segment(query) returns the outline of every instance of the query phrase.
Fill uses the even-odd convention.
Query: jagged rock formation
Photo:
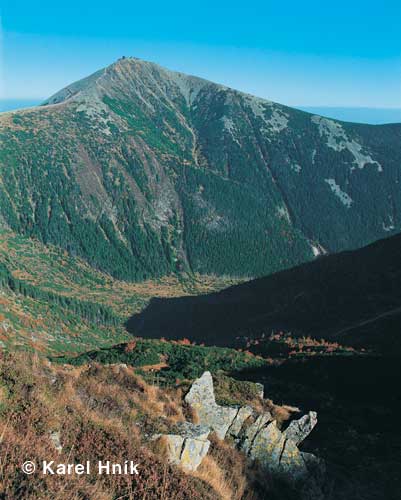
[[[297,445],[301,443],[310,433],[313,429],[317,423],[317,413],[312,411],[311,410],[308,414],[297,420],[292,421],[288,427],[284,432],[285,438],[293,442]]]
[[[201,425],[192,424],[188,422],[184,422],[176,425],[174,429],[168,434],[152,436],[154,440],[162,439],[166,447],[166,453],[168,461],[175,465],[180,465],[184,470],[191,471],[195,471],[198,467],[209,450],[210,442],[208,438],[210,431],[209,427]]]
[[[196,412],[201,424],[206,425],[214,431],[220,439],[224,439],[228,430],[232,425],[238,414],[238,410],[234,408],[220,406],[216,404],[213,388],[213,382],[211,374],[207,371],[198,379],[194,382],[189,392],[185,398],[185,402],[189,404]]]
[[[319,468],[320,463],[318,458],[311,454],[305,454],[298,449],[298,445],[310,434],[317,422],[317,413],[312,411],[297,420],[293,420],[285,430],[281,431],[278,427],[276,421],[269,412],[258,414],[249,406],[235,408],[218,405],[215,400],[212,375],[206,371],[202,376],[193,383],[190,390],[185,397],[185,401],[196,413],[202,426],[207,426],[216,433],[220,439],[231,438],[237,447],[244,452],[251,461],[257,461],[261,467],[270,473],[281,476],[289,481],[304,480],[308,479],[314,469]]]
[[[68,87],[46,101],[44,106],[0,115],[0,222],[15,231],[57,245],[122,279],[138,280],[185,271],[240,276],[260,276],[304,262],[324,253],[360,246],[399,230],[401,226],[401,193],[399,186],[401,155],[401,128],[399,124],[375,126],[346,123],[316,116],[194,77],[170,71],[157,65],[134,58],[125,58]]]
[[[299,485],[300,499],[322,499],[321,480],[324,467],[321,461],[314,455],[300,451],[298,445],[310,434],[317,422],[317,414],[312,411],[297,420],[292,420],[285,430],[280,430],[275,420],[269,411],[258,413],[249,406],[230,407],[218,405],[215,398],[212,375],[207,371],[193,383],[184,400],[193,409],[201,424],[195,424],[187,422],[178,424],[166,435],[157,434],[151,439],[163,441],[168,462],[181,466],[185,471],[195,471],[209,450],[210,442],[207,437],[212,430],[221,439],[227,438],[253,462],[257,462],[258,466],[267,473],[281,478],[290,483]]]

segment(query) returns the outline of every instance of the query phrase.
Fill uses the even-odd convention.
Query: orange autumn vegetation
[[[193,474],[185,473],[177,467],[169,465],[162,455],[157,452],[149,438],[153,433],[166,433],[171,425],[188,417],[182,405],[183,391],[179,388],[163,388],[148,384],[129,367],[122,365],[104,365],[94,364],[77,367],[53,364],[36,355],[1,353],[0,358],[0,444],[2,451],[0,459],[0,498],[21,499],[81,500],[144,499],[185,500],[189,498],[203,500],[234,499],[260,499],[253,486],[253,481],[241,453],[223,443],[214,440],[206,462]],[[27,459],[40,464],[43,460],[54,460],[58,463],[83,463],[87,461],[109,460],[118,463],[128,459],[140,464],[140,476],[97,475],[43,476],[37,473],[26,477],[19,467]],[[62,451],[58,452],[52,439],[52,433],[58,433]]]

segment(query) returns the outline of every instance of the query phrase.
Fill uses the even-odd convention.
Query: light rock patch
[[[353,202],[352,198],[345,192],[344,192],[336,182],[335,179],[329,178],[330,179],[325,179],[325,181],[330,187],[332,191],[348,209],[349,209]]]
[[[171,433],[163,435],[154,435],[152,439],[155,440],[163,439],[166,445],[167,458],[170,463],[181,466],[185,471],[195,471],[201,463],[208,451],[210,446],[210,442],[208,438],[210,431],[207,426],[192,424],[188,422],[184,422],[175,426]]]
[[[224,407],[217,404],[215,400],[212,377],[210,372],[206,371],[201,377],[194,382],[189,392],[185,397],[185,402],[191,406],[196,412],[199,418],[199,422],[203,425],[209,426],[217,435],[220,439],[224,439],[228,430],[237,414],[237,409],[229,407]]]
[[[313,123],[318,124],[319,132],[321,137],[325,136],[327,139],[327,146],[336,151],[348,150],[353,155],[354,159],[353,163],[355,163],[358,168],[362,169],[368,164],[376,164],[378,173],[383,171],[383,170],[381,165],[368,154],[363,152],[363,147],[357,141],[349,138],[340,123],[334,121],[320,116],[314,115],[311,119]],[[350,169],[353,170],[354,166]]]

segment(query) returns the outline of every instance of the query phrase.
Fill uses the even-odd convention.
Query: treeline
[[[108,307],[103,305],[81,300],[71,297],[61,295],[45,290],[16,278],[12,274],[4,263],[0,263],[0,288],[6,288],[18,294],[35,299],[44,301],[49,304],[52,304],[75,313],[83,319],[90,322],[105,325],[116,326],[121,323],[121,319]]]

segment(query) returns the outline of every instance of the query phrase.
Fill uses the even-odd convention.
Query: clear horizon
[[[401,108],[401,39],[398,34],[401,21],[401,4],[394,0],[384,0],[380,5],[372,0],[349,2],[339,0],[335,6],[323,5],[317,0],[312,0],[305,5],[291,0],[281,4],[270,1],[254,1],[244,6],[223,0],[217,4],[208,0],[187,3],[182,0],[167,4],[159,1],[146,5],[119,0],[113,4],[113,11],[106,2],[89,0],[84,3],[73,0],[65,7],[46,0],[39,5],[23,0],[17,4],[9,0],[2,1],[0,36],[0,98],[38,98],[51,95],[67,85],[92,73],[124,55],[130,55],[155,62],[171,69],[199,76],[261,97],[292,106]]]

